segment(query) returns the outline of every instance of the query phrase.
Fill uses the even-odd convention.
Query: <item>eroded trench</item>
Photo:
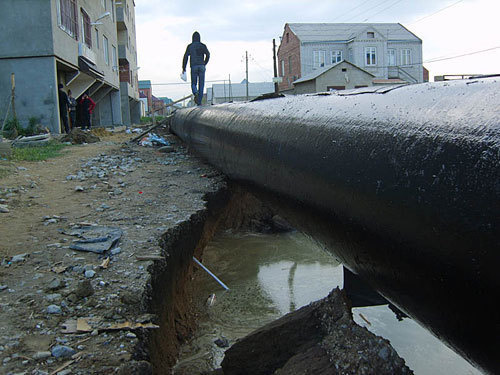
[[[159,329],[142,333],[134,356],[136,360],[149,362],[155,374],[216,374],[222,360],[227,347],[253,330],[313,301],[325,297],[332,288],[343,286],[342,265],[330,254],[311,238],[297,231],[287,231],[287,223],[281,221],[275,208],[248,187],[230,183],[205,197],[206,207],[164,234],[161,241],[165,261],[154,262],[150,268],[151,279],[143,299],[143,310],[156,315]],[[352,310],[354,321],[376,334],[389,339],[399,354],[416,374],[438,373],[452,369],[457,374],[481,374],[477,370],[411,319],[400,322],[386,305]],[[231,287],[244,278],[251,281],[237,286],[235,291],[227,292],[192,261],[193,256],[224,274]],[[267,290],[256,294],[255,282],[267,285]],[[261,255],[252,252],[255,247],[263,247],[269,248]],[[251,269],[252,276],[240,274]],[[280,249],[286,249],[286,255],[280,253]],[[238,269],[235,264],[247,265]],[[266,264],[256,271],[259,264]]]

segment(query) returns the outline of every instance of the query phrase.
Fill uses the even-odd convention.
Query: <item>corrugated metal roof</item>
[[[255,83],[249,83],[249,97],[255,97],[263,94],[268,93],[274,92],[274,83],[270,82],[257,82]],[[229,84],[212,84],[214,98],[229,98]],[[231,97],[246,97],[246,83],[239,83],[235,84],[231,83]],[[208,100],[211,100],[211,89],[208,92],[209,95]]]
[[[389,40],[406,40],[419,41],[421,40],[399,23],[289,23],[288,25],[294,34],[298,37],[301,42],[343,41],[346,41],[354,38],[367,29],[373,29],[381,34]]]
[[[144,89],[151,88],[151,81],[149,80],[140,80],[139,83],[139,89]]]
[[[318,77],[329,70],[343,63],[349,64],[350,65],[374,77],[375,77],[375,75],[371,73],[364,70],[356,65],[344,60],[341,61],[336,63],[332,65],[327,65],[324,67],[319,68],[308,74],[293,82],[293,84],[295,84],[312,80]]]

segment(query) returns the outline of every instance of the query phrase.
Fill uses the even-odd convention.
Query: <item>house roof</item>
[[[140,80],[139,83],[139,89],[144,89],[151,88],[151,81],[149,80]]]
[[[422,41],[416,36],[399,23],[289,23],[288,25],[293,33],[298,37],[301,42],[313,42],[336,41],[347,41],[352,39],[367,29],[373,29],[383,35],[389,40],[397,40]]]
[[[341,61],[336,63],[332,65],[327,65],[323,67],[316,69],[312,72],[300,78],[293,82],[293,84],[301,83],[304,82],[315,79],[324,73],[330,70],[343,63],[348,64],[354,67],[355,68],[360,70],[367,74],[372,75],[370,76],[375,77],[375,75],[371,73],[364,70],[356,65],[344,60]]]
[[[263,94],[268,93],[274,92],[274,83],[270,82],[256,82],[254,83],[249,83],[248,86],[249,93],[249,97],[255,97]],[[229,85],[219,84],[212,84],[213,96],[217,98],[222,98],[226,97],[229,98]],[[246,97],[246,83],[239,83],[235,84],[231,83],[231,97]],[[211,98],[211,90],[207,91],[209,101]]]

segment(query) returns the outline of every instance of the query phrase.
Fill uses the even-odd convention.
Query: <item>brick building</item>
[[[422,40],[398,23],[286,23],[278,51],[279,74],[283,79],[279,85],[280,91],[293,90],[293,82],[319,69],[344,61],[348,62],[373,75],[375,79],[396,79],[409,83],[424,82],[424,73],[422,65]]]

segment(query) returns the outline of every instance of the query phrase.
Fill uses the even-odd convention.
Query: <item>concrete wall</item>
[[[328,91],[328,86],[343,86],[347,89],[353,89],[357,86],[372,86],[373,77],[369,74],[347,63],[344,62],[316,78],[316,92],[321,92]],[[342,69],[346,69],[345,73]]]
[[[11,92],[11,73],[15,74],[16,91],[15,89],[15,104],[17,116],[22,126],[27,127],[30,117],[34,117],[38,118],[41,124],[47,127],[53,132],[59,132],[59,120],[57,87],[55,69],[55,57],[36,57],[38,58],[8,59],[0,59],[0,117],[3,121],[7,107]]]
[[[32,0],[2,0],[0,4],[0,33],[1,37],[0,48],[0,58],[6,57],[47,56],[53,54],[51,12],[50,1]]]
[[[129,97],[127,93],[128,91],[127,82],[120,82],[120,97],[121,103],[122,121],[123,125],[128,126],[132,125],[131,124],[130,108]]]

